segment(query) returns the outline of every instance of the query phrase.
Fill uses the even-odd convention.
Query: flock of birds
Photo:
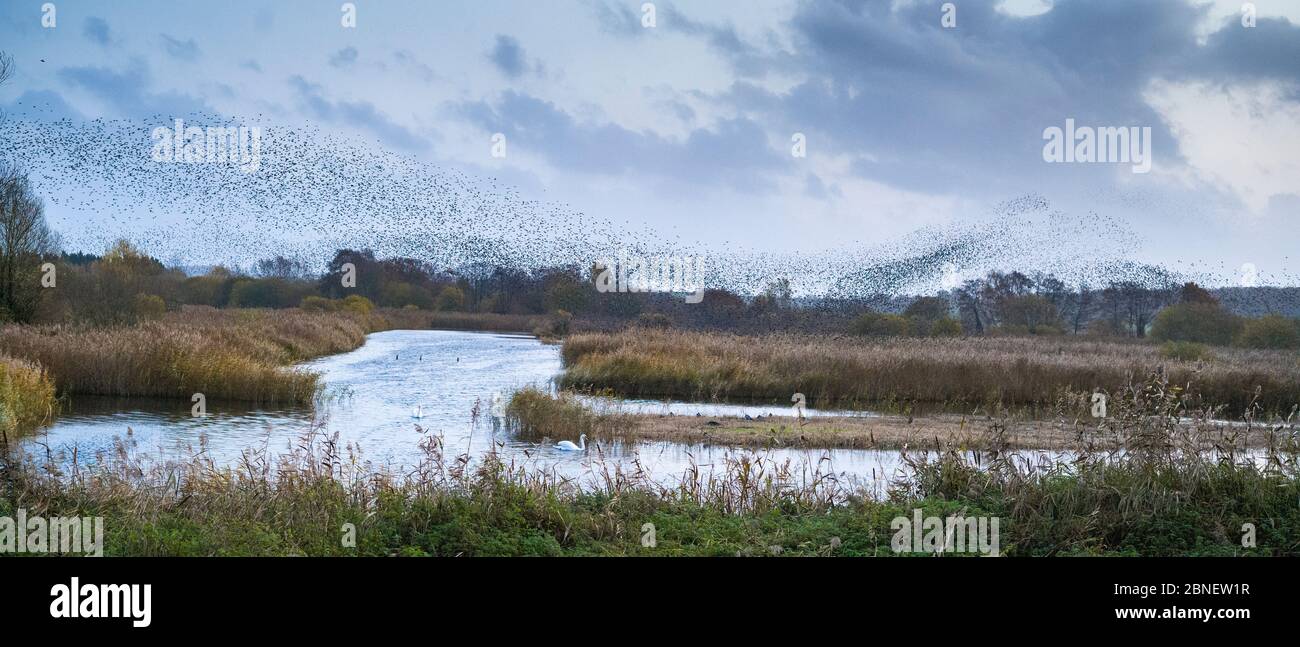
[[[926,227],[895,240],[868,244],[853,242],[818,253],[777,253],[666,235],[649,222],[640,230],[588,215],[568,205],[532,199],[495,178],[477,176],[326,131],[311,125],[262,128],[258,171],[249,173],[235,163],[172,163],[153,160],[151,129],[175,123],[171,115],[129,120],[9,119],[0,138],[0,158],[21,160],[41,198],[58,207],[51,223],[69,247],[94,252],[123,236],[168,264],[194,268],[218,263],[246,267],[273,254],[323,264],[338,248],[371,249],[380,257],[412,257],[448,269],[474,265],[522,270],[561,265],[584,266],[622,251],[643,256],[700,256],[708,259],[707,287],[754,294],[776,279],[788,278],[796,294],[819,294],[834,300],[862,301],[938,290],[948,274],[972,279],[991,269],[1035,269],[1074,284],[1102,285],[1111,280],[1153,285],[1174,278],[1203,281],[1212,279],[1129,262],[1138,239],[1121,220],[1093,213],[1073,216],[1053,209],[1046,199],[1031,194],[994,207],[986,218],[944,227]],[[197,120],[207,126],[236,126],[240,122]]]
[[[988,269],[1027,262],[1067,280],[1124,272],[1125,224],[1092,214],[1077,218],[1055,211],[1042,197],[1028,196],[999,205],[982,221],[922,229],[892,242],[852,243],[818,253],[774,253],[665,235],[649,223],[639,231],[588,215],[568,205],[526,198],[512,186],[320,130],[313,126],[263,128],[258,171],[247,173],[235,163],[172,163],[153,160],[151,129],[174,122],[169,116],[139,120],[9,120],[0,141],[0,157],[22,160],[40,196],[60,209],[52,224],[68,245],[93,252],[124,236],[164,262],[186,267],[222,264],[245,267],[274,254],[322,263],[338,248],[371,249],[379,256],[416,258],[447,269],[475,264],[525,270],[558,265],[584,266],[623,250],[636,255],[701,256],[708,259],[707,286],[752,294],[777,278],[789,278],[796,292],[852,300],[933,288],[954,266],[968,279]],[[1114,241],[1114,248],[1079,248],[1080,241]],[[232,126],[234,122],[201,123]]]

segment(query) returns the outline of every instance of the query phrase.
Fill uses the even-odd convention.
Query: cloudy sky
[[[956,0],[955,26],[945,29],[943,2],[924,0],[725,1],[655,2],[652,28],[641,0],[455,1],[356,0],[356,28],[343,27],[340,2],[308,0],[204,3],[59,0],[55,28],[43,28],[41,2],[25,0],[0,7],[0,48],[16,57],[18,75],[0,91],[0,107],[12,123],[55,118],[156,120],[158,115],[207,114],[251,124],[311,126],[480,177],[497,177],[531,198],[559,203],[634,229],[669,233],[714,247],[788,253],[881,245],[927,228],[1019,227],[996,217],[1004,203],[1030,195],[1044,198],[1052,213],[1022,222],[1049,249],[1063,236],[1092,238],[1099,248],[1119,246],[1135,260],[1232,276],[1247,262],[1271,283],[1299,283],[1294,259],[1300,208],[1300,1],[1258,0],[1255,27],[1243,27],[1239,0]],[[1071,118],[1080,125],[1150,127],[1152,172],[1136,175],[1127,164],[1049,164],[1043,160],[1044,131]],[[72,213],[56,205],[49,210],[55,224],[96,226],[109,209]],[[1053,232],[1053,221],[1116,223]],[[492,157],[492,134],[506,135],[507,156]],[[791,154],[795,134],[806,140],[806,157]]]

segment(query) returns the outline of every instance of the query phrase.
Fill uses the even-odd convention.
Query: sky
[[[963,273],[1030,263],[1056,269],[1095,256],[1152,263],[1233,285],[1248,263],[1266,284],[1300,284],[1295,255],[1300,208],[1300,1],[1258,0],[1250,28],[1236,0],[1029,0],[933,2],[925,0],[713,1],[549,0],[545,2],[355,0],[351,3],[309,0],[202,3],[83,0],[53,1],[55,25],[41,2],[6,0],[0,8],[0,49],[14,55],[18,73],[0,92],[6,130],[54,121],[124,120],[141,124],[141,140],[179,114],[242,125],[299,128],[508,186],[522,197],[602,220],[643,237],[689,241],[693,249],[776,257],[872,255],[873,250],[912,249],[948,232],[980,231],[1006,244],[961,263]],[[69,244],[94,247],[142,217],[131,201],[96,199],[87,183],[36,182],[47,197],[47,215]],[[1081,126],[1150,129],[1151,171],[1137,174],[1128,163],[1046,162],[1044,133],[1069,121]],[[153,226],[194,226],[175,212]],[[497,133],[504,135],[505,156],[493,156]],[[185,257],[184,250],[155,250],[162,257]],[[41,151],[20,150],[38,165]],[[1028,196],[1039,208],[1016,209]]]

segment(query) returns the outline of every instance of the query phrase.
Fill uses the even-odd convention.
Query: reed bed
[[[127,326],[100,328],[60,325],[0,327],[0,352],[43,366],[60,393],[77,394],[190,398],[196,392],[210,398],[273,404],[310,404],[318,391],[318,376],[308,371],[286,368],[288,364],[359,347],[373,322],[365,316],[342,313],[311,313],[294,310],[218,310],[210,308],[187,308],[156,321]]]
[[[547,440],[569,440],[577,442],[584,433],[590,438],[616,436],[629,427],[627,417],[607,411],[599,411],[579,401],[570,393],[561,393],[555,396],[534,387],[527,387],[514,392],[504,411],[507,429],[518,438],[536,442]]]
[[[251,449],[233,466],[214,465],[201,443],[188,458],[162,461],[139,455],[129,434],[113,450],[71,461],[49,452],[40,457],[0,447],[0,517],[21,509],[52,515],[104,516],[107,555],[727,555],[889,556],[892,520],[920,508],[927,515],[993,516],[1001,520],[1001,551],[1010,555],[1300,555],[1296,436],[1269,426],[1258,430],[1249,414],[1243,432],[1275,435],[1261,455],[1245,456],[1233,430],[1210,424],[1211,411],[1190,409],[1176,387],[1157,377],[1132,386],[1097,432],[1116,435],[1120,448],[1098,452],[1082,442],[1071,457],[1038,462],[998,447],[999,426],[990,424],[988,450],[969,451],[953,446],[905,453],[906,473],[881,494],[842,479],[818,464],[799,466],[753,453],[710,466],[693,465],[675,479],[655,481],[637,464],[628,469],[608,466],[596,452],[584,479],[567,477],[535,464],[445,454],[441,436],[417,431],[423,458],[409,470],[374,466],[356,449],[315,427],[280,454]],[[1243,546],[1241,530],[1247,522],[1258,528],[1255,545]],[[346,523],[355,526],[355,546],[345,542]],[[657,541],[642,543],[650,523]]]
[[[429,322],[424,327],[442,330],[456,330],[529,333],[546,324],[553,318],[545,315],[521,315],[490,313],[448,312],[433,312],[422,315]]]
[[[716,333],[637,329],[611,334],[576,333],[565,338],[562,355],[566,370],[561,382],[565,388],[606,390],[631,397],[748,401],[787,404],[794,392],[804,393],[811,407],[867,409],[890,403],[937,403],[993,409],[1028,405],[1049,406],[1073,392],[1111,391],[1153,371],[1161,371],[1175,384],[1195,383],[1200,402],[1222,405],[1227,413],[1238,416],[1252,403],[1270,412],[1284,414],[1300,401],[1300,354],[1290,351],[1216,349],[1212,359],[1184,360],[1163,356],[1159,346],[1087,339],[990,337],[942,339],[828,337],[795,335],[742,336]]]
[[[0,436],[13,437],[31,431],[53,418],[58,409],[54,385],[47,373],[37,363],[16,359],[0,354]]]

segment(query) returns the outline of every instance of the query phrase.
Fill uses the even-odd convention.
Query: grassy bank
[[[950,414],[933,416],[887,415],[855,417],[818,416],[799,419],[780,409],[785,415],[761,415],[748,420],[740,417],[670,415],[654,413],[623,413],[602,405],[599,398],[580,399],[570,392],[552,395],[531,387],[514,392],[506,410],[507,425],[518,438],[534,441],[569,439],[576,442],[583,433],[593,440],[652,441],[762,448],[918,449],[955,446],[966,450],[988,450],[995,447],[1007,449],[1072,450],[1082,443],[1097,450],[1121,449],[1123,440],[1113,431],[1113,424],[1096,420],[1061,416],[1040,420]],[[1217,420],[1212,424],[1233,435],[1232,443],[1240,449],[1268,447],[1278,430],[1293,431],[1299,428],[1294,422],[1279,421],[1277,425],[1236,423],[1236,428]],[[1000,430],[995,440],[986,431],[990,425],[998,425]]]
[[[217,310],[209,308],[188,308],[182,312],[169,313],[161,319],[130,326],[96,327],[54,325],[38,326],[5,326],[0,329],[0,352],[43,367],[60,393],[77,394],[190,398],[193,393],[202,393],[208,398],[267,403],[310,403],[317,390],[317,375],[285,367],[292,363],[357,348],[363,343],[365,334],[382,320],[361,315],[342,313],[311,313],[288,310]]]
[[[565,387],[583,390],[609,390],[622,396],[788,403],[793,393],[802,392],[812,407],[879,408],[919,402],[990,409],[1031,405],[1050,407],[1073,393],[1116,389],[1136,377],[1162,368],[1174,384],[1194,383],[1200,402],[1220,404],[1228,415],[1241,415],[1253,401],[1268,411],[1284,415],[1300,402],[1300,355],[1289,351],[1216,349],[1212,358],[1180,359],[1162,354],[1160,346],[1079,339],[1047,338],[870,339],[795,335],[753,336],[635,329],[615,334],[572,334],[565,339],[562,354],[566,369],[562,382]]]
[[[0,434],[11,438],[31,430],[52,419],[57,411],[54,385],[43,369],[35,363],[16,359],[0,354]]]

